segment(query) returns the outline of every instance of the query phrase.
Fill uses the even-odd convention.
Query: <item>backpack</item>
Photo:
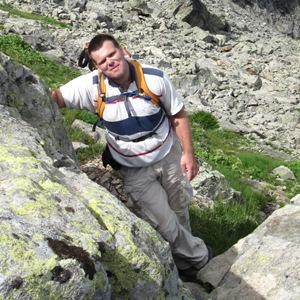
[[[150,91],[145,80],[144,73],[142,67],[138,62],[134,60],[130,60],[129,63],[132,64],[135,70],[135,79],[138,87],[137,94],[149,100],[155,105],[164,108],[158,96]],[[93,131],[95,131],[97,126],[102,127],[103,123],[102,120],[103,112],[105,108],[105,98],[106,86],[104,80],[104,75],[99,70],[98,74],[99,80],[99,88],[97,104],[97,113],[99,117],[98,121],[93,125]],[[108,144],[102,154],[102,161],[105,168],[109,164],[114,170],[118,170],[123,166],[117,162],[112,156]]]
[[[138,95],[144,97],[148,100],[150,100],[154,105],[159,106],[163,108],[158,96],[151,92],[147,85],[144,77],[144,73],[141,64],[135,60],[131,59],[128,62],[134,67],[135,71],[138,90]],[[104,76],[99,70],[98,74],[99,82],[99,90],[97,104],[97,112],[99,119],[95,124],[92,131],[95,131],[96,126],[101,126],[102,122],[101,121],[103,113],[105,106],[105,96],[106,88],[104,80]],[[78,58],[78,66],[84,69],[87,65],[92,72],[95,68],[92,61],[89,56],[87,51],[88,43],[84,43],[83,49]],[[127,49],[122,47],[123,51],[128,58],[131,58],[131,53]]]
[[[88,48],[88,43],[86,43],[83,48],[83,49],[78,58],[78,66],[82,68],[85,68],[87,65],[91,72],[92,71],[95,69],[95,68],[92,61],[89,56],[88,53],[87,46]]]
[[[128,62],[133,66],[135,70],[136,77],[135,79],[137,84],[138,90],[137,89],[138,95],[139,95],[146,98],[147,100],[151,100],[152,103],[156,106],[160,107],[162,106],[160,101],[159,96],[158,96],[150,91],[145,80],[144,73],[142,67],[138,61],[134,60],[129,60]],[[99,70],[98,74],[99,80],[99,90],[97,104],[97,112],[99,116],[100,119],[102,119],[103,113],[105,106],[105,96],[106,88],[104,80],[104,76]]]

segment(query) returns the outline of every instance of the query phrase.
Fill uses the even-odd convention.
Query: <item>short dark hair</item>
[[[91,56],[91,52],[92,52],[96,51],[102,47],[104,42],[107,41],[111,41],[118,49],[120,46],[120,45],[116,39],[111,35],[107,34],[98,34],[91,40],[89,44],[88,49],[89,56]]]

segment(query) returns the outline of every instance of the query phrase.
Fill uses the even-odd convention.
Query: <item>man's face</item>
[[[105,41],[101,48],[91,53],[91,56],[94,62],[96,68],[97,68],[108,77],[113,80],[117,81],[127,75],[128,70],[128,66],[121,47],[119,48],[114,45],[111,41]]]

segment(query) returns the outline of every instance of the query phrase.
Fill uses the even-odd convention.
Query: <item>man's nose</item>
[[[114,59],[108,58],[107,57],[107,61],[108,65],[112,65],[114,61],[112,60]]]

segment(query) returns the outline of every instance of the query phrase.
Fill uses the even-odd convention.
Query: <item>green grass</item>
[[[63,28],[67,28],[71,29],[71,27],[65,23],[55,20],[55,19],[40,15],[32,13],[27,13],[13,8],[9,6],[4,4],[0,4],[0,10],[8,12],[11,14],[22,18],[35,20],[58,27]]]
[[[247,204],[236,204],[228,205],[219,201],[214,204],[214,209],[207,208],[201,210],[197,207],[193,206],[190,209],[190,218],[192,226],[192,231],[194,235],[202,238],[206,243],[212,247],[215,256],[224,252],[237,242],[240,238],[249,234],[258,226],[259,220],[247,213],[248,209],[253,210],[253,208],[249,208]]]
[[[86,145],[88,145],[88,147],[77,149],[76,152],[77,157],[80,162],[83,163],[91,159],[91,158],[100,157],[105,148],[105,145],[101,145],[95,142],[93,138],[88,135],[83,133],[79,128],[71,128],[71,126],[68,130],[70,138],[73,141],[80,142]]]
[[[78,119],[90,124],[93,125],[97,122],[98,118],[98,115],[95,114],[88,111],[83,110],[79,110],[71,109],[63,108],[65,109],[61,109],[61,111],[64,116],[67,126],[71,125],[76,119]]]
[[[47,58],[36,51],[27,43],[20,38],[19,36],[15,35],[2,35],[0,38],[0,51],[11,57],[16,61],[26,66],[32,70],[42,78],[50,88],[57,88],[63,84],[76,77],[80,75],[78,71],[69,67],[62,65]]]
[[[200,209],[192,206],[190,211],[192,228],[195,235],[201,237],[206,242],[213,247],[215,254],[221,254],[239,240],[254,230],[260,222],[259,212],[269,202],[275,201],[271,196],[255,190],[249,186],[246,179],[251,178],[263,182],[273,187],[282,186],[289,197],[293,197],[300,192],[300,161],[285,161],[271,158],[251,150],[253,147],[253,140],[248,139],[235,132],[219,129],[213,121],[206,122],[205,120],[211,120],[207,113],[198,112],[189,117],[191,124],[196,156],[207,162],[215,169],[224,175],[230,186],[237,191],[240,191],[246,200],[246,204],[228,204],[218,201],[213,209]],[[272,170],[281,165],[286,166],[292,170],[298,181],[278,181],[274,175],[272,175]]]

